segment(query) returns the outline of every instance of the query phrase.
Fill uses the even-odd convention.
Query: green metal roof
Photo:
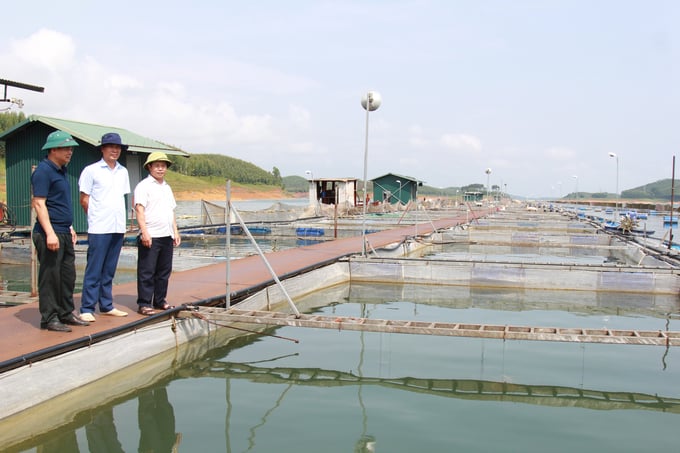
[[[122,128],[74,121],[44,116],[34,115],[30,115],[26,120],[1,134],[0,135],[0,140],[4,140],[6,136],[10,136],[18,131],[23,129],[33,122],[40,122],[57,129],[67,132],[78,139],[94,146],[98,146],[103,135],[108,132],[115,132],[120,135],[123,143],[129,145],[128,152],[133,152],[150,153],[156,151],[161,151],[167,154],[188,157],[190,154],[178,148],[134,133]]]
[[[401,175],[393,173],[387,173],[387,174],[371,179],[371,181],[376,181],[386,177],[390,176],[403,179],[403,180],[407,180],[413,182],[419,183],[420,181],[415,178],[409,176]]]

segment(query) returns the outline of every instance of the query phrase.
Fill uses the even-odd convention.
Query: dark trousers
[[[152,238],[152,243],[150,248],[145,247],[138,241],[137,286],[138,297],[137,302],[140,307],[151,306],[159,308],[163,306],[166,302],[169,278],[172,270],[173,250],[174,245],[172,237]]]
[[[88,234],[87,262],[83,280],[83,286],[80,313],[94,313],[98,303],[101,313],[110,312],[113,308],[112,286],[124,238],[124,233],[109,233],[105,234]]]
[[[74,311],[73,293],[76,279],[75,256],[71,233],[57,234],[59,241],[59,249],[55,251],[48,250],[45,237],[43,233],[33,232],[33,240],[40,265],[38,274],[39,308],[41,315],[41,328],[46,327],[48,323],[59,319],[65,319]]]

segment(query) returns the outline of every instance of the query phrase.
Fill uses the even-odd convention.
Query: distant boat
[[[678,218],[677,216],[673,216],[671,219],[671,216],[663,216],[663,223],[666,224],[677,224],[678,222]]]

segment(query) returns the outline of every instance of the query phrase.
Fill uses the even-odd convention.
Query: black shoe
[[[69,325],[80,326],[89,326],[89,322],[83,320],[76,316],[72,314],[67,317],[61,320],[61,323]]]
[[[56,320],[49,322],[44,328],[50,331],[67,332],[71,332],[72,330],[70,327],[57,320]]]

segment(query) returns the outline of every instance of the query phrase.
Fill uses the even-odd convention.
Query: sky
[[[45,87],[44,94],[8,87],[7,97],[21,98],[25,115],[36,114],[124,128],[193,153],[216,153],[242,159],[270,171],[276,166],[282,175],[323,178],[374,178],[390,173],[412,177],[432,187],[457,187],[471,184],[496,185],[511,194],[528,197],[561,197],[575,191],[613,193],[671,177],[680,138],[680,2],[669,0],[558,0],[230,1],[127,1],[62,0],[7,3],[3,5],[0,29],[0,78]],[[360,101],[371,90],[383,99],[379,108],[367,114]]]

